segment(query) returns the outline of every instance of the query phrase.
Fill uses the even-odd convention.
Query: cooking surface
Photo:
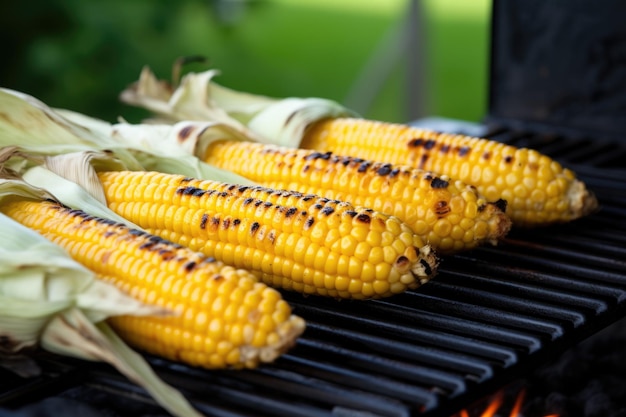
[[[514,230],[498,247],[486,247],[443,259],[438,277],[421,288],[388,299],[373,301],[339,301],[284,293],[297,314],[308,320],[308,329],[294,349],[274,363],[252,371],[204,371],[150,357],[150,361],[164,379],[181,389],[202,412],[219,416],[373,416],[450,415],[563,352],[568,347],[626,315],[626,262],[623,255],[626,244],[626,171],[620,166],[626,151],[618,146],[581,139],[574,144],[555,137],[525,134],[496,129],[489,135],[495,139],[546,151],[573,168],[598,196],[602,210],[574,223],[526,231]],[[106,366],[44,354],[37,358],[45,371],[42,377],[24,379],[0,368],[0,405],[14,409],[29,403],[50,408],[49,401],[62,401],[51,409],[69,408],[65,415],[85,415],[85,410],[72,414],[76,407],[93,407],[93,415],[118,416],[163,414],[143,392]]]

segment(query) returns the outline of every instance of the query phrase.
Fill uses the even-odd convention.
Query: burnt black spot
[[[392,178],[396,177],[400,172],[401,171],[397,168],[395,169],[394,169],[390,172],[389,177]]]
[[[239,219],[234,219],[233,221],[233,225],[236,226],[238,226],[241,222],[241,220]]]
[[[443,153],[448,153],[450,149],[450,145],[446,144],[442,144],[440,148],[440,152]]]
[[[471,150],[469,146],[463,146],[459,148],[458,153],[459,156],[466,156],[470,151]]]
[[[305,157],[306,161],[307,160],[321,159],[326,160],[330,159],[332,152],[327,152],[323,153],[319,152],[313,152]]]
[[[511,163],[513,161],[513,157],[509,155],[507,155],[506,157],[505,155],[504,162],[507,163]]]
[[[302,216],[303,216],[303,217],[308,215],[308,212],[307,211],[303,211],[299,214]]]
[[[365,161],[359,165],[359,167],[357,171],[360,173],[366,172],[369,168],[371,166],[371,162]]]
[[[482,156],[482,158],[486,160],[490,159],[491,155],[489,152],[484,152]]]
[[[364,223],[370,223],[371,221],[371,217],[368,215],[363,213],[356,215],[356,220],[357,220]]]
[[[508,203],[506,200],[502,199],[498,199],[497,201],[493,203],[495,206],[499,208],[502,212],[506,212],[506,210]]]
[[[294,207],[290,207],[292,208],[287,209],[285,213],[285,217],[289,218],[290,217],[296,214],[297,210],[298,209]]]
[[[94,218],[96,217],[89,215],[82,218],[81,223],[89,222],[96,219]]]
[[[428,150],[429,150],[435,147],[436,143],[434,140],[430,139],[425,141],[423,147]]]
[[[427,261],[423,259],[420,259],[420,263],[424,268],[425,272],[427,275],[431,275],[432,273],[433,272],[431,267]]]
[[[477,208],[478,212],[483,212],[485,210],[486,206],[487,205],[483,204],[481,205]]]
[[[358,214],[356,211],[350,210],[345,212],[346,214],[353,218]]]
[[[307,202],[314,198],[316,198],[316,196],[312,195],[306,195],[308,196],[303,196],[302,199],[303,201]]]
[[[245,206],[248,205],[254,201],[254,199],[252,198],[246,198],[243,202],[242,204]]]
[[[230,220],[229,218],[225,218],[222,223],[222,228],[227,230],[230,225]]]
[[[260,227],[260,224],[257,222],[253,222],[251,226],[250,231],[251,235],[253,235],[257,232]]]
[[[187,195],[191,195],[197,197],[199,197],[207,193],[205,192],[207,191],[198,188],[196,187],[188,186],[190,187],[185,187],[177,189],[176,192],[178,194]]]
[[[276,231],[272,230],[268,233],[268,239],[272,245],[275,241],[275,232]]]
[[[131,235],[138,236],[145,236],[146,234],[147,233],[141,230],[135,229],[130,229],[128,233]]]
[[[326,206],[328,207],[324,207],[321,211],[321,213],[328,216],[329,215],[330,215],[335,211],[333,207],[332,207]]]
[[[238,189],[239,192],[243,192],[249,189],[249,187],[247,186],[240,186]]]
[[[237,186],[238,185],[233,184],[227,187],[228,192],[229,191],[233,191]]]
[[[409,141],[408,144],[409,147],[418,147],[422,145],[424,141],[424,140],[420,138],[416,138]]]
[[[190,126],[185,126],[184,128],[180,130],[178,135],[180,139],[185,140],[190,136],[193,130],[193,126],[189,125]]]
[[[351,158],[347,157],[345,157],[341,159],[340,162],[342,165],[347,166],[350,164],[351,160]]]
[[[139,246],[140,251],[141,250],[147,250],[155,246],[157,244],[153,242],[146,242]]]
[[[223,198],[229,196],[229,193],[225,191],[221,192],[218,195],[218,196]],[[196,195],[195,193],[194,195]]]
[[[261,200],[257,200],[256,202],[255,200],[254,206],[257,207],[258,207],[263,204],[263,201]]]
[[[321,210],[324,206],[318,203],[319,204],[315,204],[313,207],[318,210]]]
[[[197,265],[196,262],[192,261],[188,261],[184,266],[184,268],[187,272],[191,272],[196,266]]]
[[[182,181],[179,182],[183,183],[188,182],[193,180],[193,178],[191,177],[186,177],[180,180]]]
[[[448,181],[446,181],[438,177],[435,177],[431,182],[431,187],[435,189],[440,189],[448,187],[449,184]]]
[[[305,174],[308,170],[309,172],[309,169],[312,167],[308,164],[306,164],[303,168],[302,170]]]
[[[217,274],[212,277],[212,280],[218,282],[224,280],[224,276],[220,274]]]
[[[201,229],[205,229],[206,228],[206,224],[208,220],[208,216],[205,212],[205,214],[203,214],[200,222],[200,227]]]
[[[389,175],[390,174],[392,169],[391,164],[384,164],[377,170],[377,174],[383,176]]]
[[[304,229],[306,230],[313,226],[313,225],[315,221],[313,217],[309,217],[306,221],[304,225]]]
[[[216,227],[219,226],[220,222],[220,218],[217,216],[215,216],[211,218],[211,225]]]
[[[269,202],[265,202],[264,205],[264,206],[268,208],[273,206],[273,203],[272,203],[268,201]]]

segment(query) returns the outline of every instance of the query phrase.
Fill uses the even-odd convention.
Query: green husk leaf
[[[119,161],[129,170],[151,170],[237,184],[252,184],[252,182],[234,173],[211,166],[203,162],[190,151],[176,150],[173,144],[163,143],[153,140],[151,146],[147,146],[140,140],[133,141],[120,137],[118,133],[126,124],[113,125],[86,115],[68,110],[52,109],[42,102],[28,95],[12,90],[0,89],[0,113],[6,117],[0,118],[0,147],[19,146],[21,150],[33,156],[44,156],[86,151],[103,151],[112,152]],[[244,138],[236,129],[221,123],[204,123],[203,137],[217,137],[223,135],[237,135]],[[141,138],[149,137],[153,128],[147,124],[138,126],[133,136]],[[142,129],[146,129],[146,133],[138,135]]]
[[[159,404],[174,415],[196,417],[200,415],[177,390],[166,384],[156,375],[142,357],[131,350],[104,322],[106,318],[116,315],[166,315],[172,313],[162,308],[145,304],[123,293],[115,287],[97,279],[94,273],[76,262],[61,248],[34,231],[25,227],[0,212],[0,338],[3,342],[0,348],[1,362],[12,364],[11,358],[25,349],[40,346],[49,351],[88,360],[104,361],[112,365],[128,378],[146,389]],[[0,178],[0,200],[21,198],[30,199],[55,198],[50,193],[18,179],[9,173],[10,178]],[[32,372],[36,371],[36,367],[26,370]]]
[[[215,70],[186,74],[175,89],[165,81],[157,79],[149,68],[143,67],[139,80],[131,85],[121,93],[120,98],[123,102],[150,110],[155,114],[158,121],[171,123],[188,120],[223,122],[232,124],[234,120],[239,124],[238,129],[252,141],[295,147],[299,146],[304,132],[311,123],[324,118],[345,117],[357,117],[356,113],[334,101],[321,98],[288,98],[280,99],[233,90],[217,84],[213,79],[219,72]]]

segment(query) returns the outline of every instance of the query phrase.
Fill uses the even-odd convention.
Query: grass
[[[397,30],[406,17],[409,2],[401,0],[259,0],[220,2],[153,2],[149,0],[90,2],[78,0],[52,0],[42,3],[50,14],[61,18],[62,24],[33,25],[44,17],[31,13],[26,6],[19,14],[21,19],[4,19],[0,29],[15,34],[24,26],[45,28],[17,47],[21,53],[0,71],[0,85],[29,93],[53,106],[68,108],[113,121],[120,115],[131,119],[143,116],[140,111],[122,105],[118,99],[119,92],[138,77],[142,66],[149,65],[161,78],[170,78],[171,63],[180,55],[199,55],[209,56],[212,66],[223,71],[217,81],[232,88],[279,97],[290,96],[316,96],[329,98],[346,104],[370,118],[401,122],[407,120],[407,55],[412,52],[403,48]],[[420,92],[426,100],[425,114],[474,120],[483,116],[486,108],[487,0],[460,2],[453,0],[420,0],[425,16],[426,53],[423,57],[427,80]],[[187,70],[204,70],[206,66],[193,64]],[[216,8],[217,4],[233,6],[227,10]]]

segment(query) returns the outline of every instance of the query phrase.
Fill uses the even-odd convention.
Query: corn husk
[[[237,127],[251,141],[298,148],[306,128],[312,123],[323,118],[346,117],[357,117],[356,113],[334,101],[321,98],[300,98],[292,97],[280,99],[237,91],[219,85],[213,79],[219,72],[215,70],[186,74],[176,88],[163,80],[159,80],[148,67],[144,67],[137,82],[133,83],[121,93],[120,98],[125,103],[146,109],[154,113],[155,117],[149,121],[172,124],[181,121],[222,121]]]
[[[0,147],[19,146],[21,150],[33,156],[43,156],[85,151],[102,151],[111,152],[130,170],[149,170],[186,175],[192,177],[238,184],[253,185],[251,181],[231,172],[216,168],[203,162],[188,150],[189,146],[193,149],[205,146],[209,138],[220,137],[234,137],[245,138],[237,130],[227,124],[210,122],[204,122],[195,127],[195,134],[189,135],[189,145],[179,140],[184,146],[175,143],[180,136],[169,135],[173,143],[161,140],[163,129],[146,124],[131,127],[128,123],[121,122],[119,126],[73,111],[51,108],[44,103],[31,96],[10,89],[0,89],[0,112],[7,117],[0,118]],[[127,128],[132,129],[132,136],[136,140],[130,141],[119,134]]]
[[[107,325],[106,318],[116,315],[163,315],[171,313],[161,308],[144,304],[126,295],[115,287],[97,279],[92,272],[76,262],[61,248],[29,229],[0,213],[0,338],[3,342],[0,348],[0,355],[7,360],[25,350],[40,347],[51,352],[87,360],[107,362],[131,380],[146,389],[160,405],[176,416],[200,416],[177,390],[166,384],[158,377],[141,356],[128,347]],[[41,199],[55,197],[43,189],[34,187],[14,176],[0,179],[0,199],[11,198]],[[37,370],[31,367],[27,372],[31,374]]]

